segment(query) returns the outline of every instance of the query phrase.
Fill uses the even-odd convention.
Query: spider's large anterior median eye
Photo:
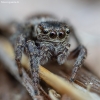
[[[49,37],[53,39],[57,37],[57,33],[53,31],[54,32],[50,32],[49,36],[51,36]]]
[[[59,34],[59,38],[62,39],[65,37],[65,32],[60,32]]]

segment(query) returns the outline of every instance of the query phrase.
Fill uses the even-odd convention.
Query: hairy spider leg
[[[34,41],[28,40],[26,44],[27,46],[28,53],[30,58],[30,62],[31,70],[32,78],[34,86],[35,91],[35,95],[39,95],[38,84],[39,86],[39,50],[37,48],[37,46],[36,46]]]
[[[72,74],[70,80],[70,82],[73,82],[75,79],[75,77],[77,73],[83,62],[87,55],[87,51],[85,47],[81,45],[79,45],[76,49],[71,52],[71,59],[72,57],[75,58],[78,54],[78,56],[73,66],[74,66],[73,71],[72,69]]]
[[[24,49],[25,41],[24,35],[23,37],[22,33],[17,39],[15,51],[15,56],[16,62],[18,66],[19,75],[22,77],[22,69],[21,71],[22,67],[21,63],[22,53]]]

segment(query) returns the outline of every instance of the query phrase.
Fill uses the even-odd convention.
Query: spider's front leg
[[[79,46],[75,49],[75,50],[71,52],[71,57],[75,58],[77,56],[78,54],[78,56],[75,63],[74,62],[74,67],[72,73],[72,75],[70,79],[70,82],[73,82],[77,73],[78,70],[81,66],[83,62],[87,55],[87,51],[85,47],[81,45]]]
[[[41,44],[39,48],[36,46],[34,41],[28,40],[26,44],[27,44],[27,50],[29,54],[30,58],[31,71],[32,75],[33,82],[35,91],[35,95],[39,95],[38,84],[39,86],[39,66],[40,64],[44,64],[47,63],[51,55],[52,54],[48,51],[49,49],[47,46],[42,44],[42,46]]]
[[[35,95],[39,95],[38,84],[39,86],[39,50],[37,48],[37,46],[36,46],[34,41],[28,40],[26,44],[27,45],[27,49],[30,59],[31,72],[32,76],[33,83],[34,85]]]

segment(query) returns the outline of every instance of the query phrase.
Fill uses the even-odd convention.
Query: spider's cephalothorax
[[[30,57],[30,62],[32,77],[35,89],[36,95],[38,95],[38,91],[39,77],[39,65],[42,65],[46,63],[51,59],[54,57],[60,65],[64,63],[69,55],[69,50],[70,44],[68,42],[69,39],[68,39],[70,31],[70,30],[65,22],[61,22],[47,18],[49,20],[44,20],[45,18],[41,18],[40,16],[38,20],[38,18],[30,21],[28,24],[24,25],[24,28],[20,30],[22,31],[16,32],[21,35],[19,37],[18,35],[16,47],[15,49],[16,53],[16,59],[19,71],[19,74],[22,75],[21,67],[20,60],[21,62],[22,52],[26,51],[27,52],[29,57]],[[83,45],[82,47],[81,45],[73,51],[71,52],[71,56],[75,57],[78,53],[78,56],[74,65],[74,67],[71,78],[70,80],[73,81],[78,70],[78,69],[81,65],[86,55],[86,50]]]
[[[67,25],[65,24],[67,23],[55,21],[45,21],[47,22],[43,22],[39,23],[36,27],[35,25],[36,42],[39,48],[43,48],[38,51],[40,51],[40,55],[39,55],[41,59],[40,59],[39,63],[43,65],[43,64],[47,63],[49,59],[56,57],[58,62],[60,65],[64,63],[67,58],[69,54],[68,48],[69,50],[70,44],[68,43],[68,39],[70,31]]]
[[[67,40],[69,35],[70,31],[66,24],[66,23],[59,22],[55,21],[49,21],[45,22],[41,22],[36,28],[37,34],[37,39],[40,40],[48,41],[53,42],[63,42]]]

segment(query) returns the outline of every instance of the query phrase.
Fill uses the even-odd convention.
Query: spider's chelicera
[[[77,53],[78,55],[78,56],[74,65],[74,68],[72,72],[72,77],[71,75],[70,81],[73,81],[77,72],[79,67],[81,66],[83,61],[85,58],[87,54],[85,47],[81,45],[75,49],[75,50],[70,53],[69,52],[70,45],[68,41],[69,40],[68,38],[71,30],[69,28],[65,22],[60,22],[55,20],[55,19],[47,17],[41,17],[37,18],[34,18],[25,24],[24,25],[20,25],[20,28],[15,35],[16,35],[17,38],[15,52],[16,50],[16,60],[18,67],[20,76],[22,76],[21,65],[20,61],[21,61],[22,56],[22,52],[24,52],[29,55],[30,60],[30,64],[31,68],[32,78],[34,85],[36,89],[36,95],[38,95],[38,91],[39,77],[39,65],[42,65],[48,62],[50,59],[55,58],[60,65],[64,63],[67,59],[69,55],[69,54],[74,57]],[[17,35],[20,34],[19,36]]]

